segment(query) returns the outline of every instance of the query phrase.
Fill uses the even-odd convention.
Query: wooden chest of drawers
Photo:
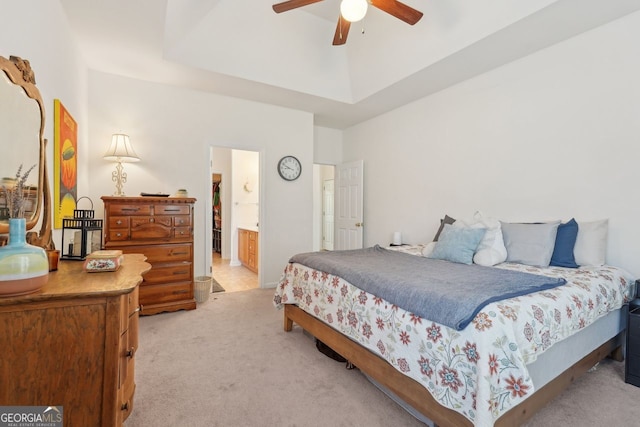
[[[168,311],[196,308],[193,285],[193,207],[196,199],[190,198],[143,197],[111,197],[103,196],[105,213],[104,218],[105,226],[104,235],[105,249],[119,249],[126,253],[140,253],[145,255],[152,266],[151,270],[144,275],[144,280],[140,287],[140,296],[141,314],[145,315]]]

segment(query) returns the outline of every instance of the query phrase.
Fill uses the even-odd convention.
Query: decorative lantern
[[[101,249],[102,241],[102,237],[103,219],[94,219],[93,202],[87,197],[81,197],[76,204],[82,199],[88,199],[91,203],[91,210],[86,210],[74,209],[74,213],[72,218],[63,218],[62,223],[62,252],[61,259],[66,260],[84,260],[88,254]]]

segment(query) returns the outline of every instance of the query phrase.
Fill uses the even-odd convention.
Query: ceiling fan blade
[[[334,35],[333,44],[334,46],[338,45],[342,45],[346,43],[348,34],[350,28],[351,22],[346,20],[340,14],[338,21],[335,34]]]
[[[289,0],[273,5],[272,7],[275,12],[278,13],[284,12],[293,9],[301,7],[318,2],[323,0]]]
[[[371,5],[411,25],[413,25],[419,21],[422,17],[423,13],[407,5],[396,0],[370,0]]]

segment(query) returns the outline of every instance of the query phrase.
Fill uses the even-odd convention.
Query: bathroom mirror
[[[33,166],[25,183],[25,193],[28,198],[25,208],[25,215],[27,226],[29,243],[53,250],[51,235],[51,212],[48,180],[46,174],[46,141],[43,137],[45,114],[41,95],[35,83],[35,76],[28,61],[12,56],[8,59],[0,56],[0,129],[0,183],[10,188],[15,182],[16,173],[22,165],[22,175]],[[3,191],[0,195],[0,234],[5,234],[9,232],[7,203]],[[42,220],[39,234],[32,231],[40,219]]]

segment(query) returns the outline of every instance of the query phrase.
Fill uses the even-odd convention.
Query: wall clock
[[[289,155],[281,158],[278,164],[278,172],[280,176],[284,179],[288,181],[292,181],[296,179],[300,176],[301,172],[301,164],[299,160],[293,156]]]

